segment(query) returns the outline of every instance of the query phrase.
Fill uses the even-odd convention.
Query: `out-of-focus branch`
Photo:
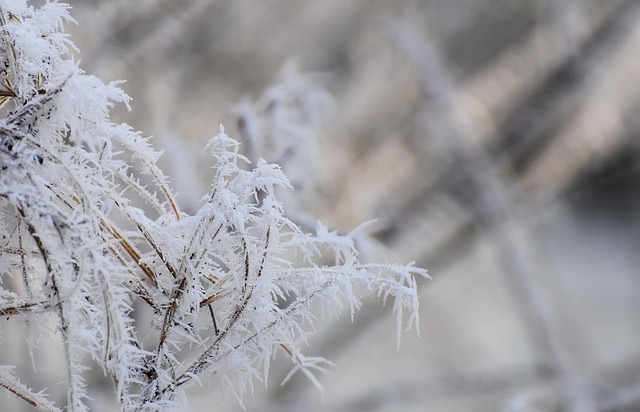
[[[100,13],[93,12],[101,17],[100,22],[105,25],[106,34],[100,37],[97,44],[92,48],[92,53],[85,58],[84,64],[90,68],[105,66],[104,61],[109,61],[110,74],[119,74],[144,56],[148,56],[151,50],[155,53],[168,53],[169,49],[175,45],[175,39],[179,37],[177,34],[189,27],[193,20],[202,17],[215,2],[208,0],[199,0],[191,2],[175,2],[164,0],[157,0],[155,5],[143,7],[136,12],[131,10],[134,5],[128,2],[110,2],[100,6]],[[117,65],[113,65],[115,52],[121,54],[120,48],[125,44],[127,51],[125,58],[120,58]]]
[[[426,130],[442,153],[457,169],[456,197],[470,208],[476,220],[496,246],[505,274],[507,285],[517,301],[532,342],[539,353],[558,377],[565,407],[571,411],[586,411],[593,410],[591,399],[583,390],[578,378],[572,371],[569,362],[553,332],[551,317],[552,310],[540,295],[528,263],[526,239],[513,214],[514,208],[510,195],[485,153],[473,147],[460,123],[452,92],[454,87],[439,59],[437,52],[427,39],[405,26],[396,25],[392,27],[393,36],[399,48],[407,56],[418,71],[425,105],[424,116]]]
[[[625,37],[616,37],[616,47],[605,63],[594,64],[587,78],[589,87],[577,111],[560,130],[556,137],[540,154],[534,163],[525,171],[521,184],[524,190],[531,191],[548,198],[562,191],[582,171],[586,170],[588,165],[604,160],[624,147],[626,134],[624,116],[633,111],[640,88],[634,80],[640,73],[640,63],[636,57],[637,51],[640,47],[640,3],[631,1],[630,6],[625,8],[625,12],[617,22],[625,33]],[[612,47],[610,43],[604,46]]]
[[[626,25],[622,20],[629,20],[638,3],[626,1],[593,16],[589,20],[592,31],[574,42],[582,46],[579,54],[571,53],[571,49],[549,46],[560,33],[545,21],[533,29],[531,34],[523,41],[496,58],[496,62],[490,65],[452,92],[454,104],[459,112],[459,121],[471,143],[485,147],[492,159],[500,165],[505,162],[512,167],[511,173],[525,173],[527,165],[538,170],[536,160],[547,144],[557,136],[552,130],[564,127],[579,132],[566,119],[572,119],[571,113],[577,111],[586,89],[593,89],[592,81],[604,57],[624,55],[617,40],[624,35]],[[395,213],[403,218],[419,214],[423,217],[425,204],[437,200],[435,195],[452,185],[451,179],[458,165],[452,164],[442,164],[440,168],[430,167],[437,172],[419,179],[412,195]],[[526,186],[525,194],[530,188],[536,196],[535,189],[547,191],[549,198],[561,192],[571,180],[575,180],[582,172],[582,168],[573,168],[561,185],[549,178],[536,187]],[[563,150],[561,164],[579,155],[575,151]],[[617,146],[613,144],[601,150],[602,155],[615,152]],[[432,156],[428,163],[443,162]],[[589,139],[582,139],[580,132],[578,141],[588,144]],[[603,116],[590,118],[594,123]]]

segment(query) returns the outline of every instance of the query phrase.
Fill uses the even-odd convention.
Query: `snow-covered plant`
[[[274,187],[290,187],[278,165],[259,160],[249,168],[249,160],[239,153],[239,144],[222,130],[208,144],[215,172],[210,191],[202,199],[202,207],[191,216],[181,211],[167,179],[156,163],[160,155],[140,133],[110,120],[110,110],[114,103],[128,104],[128,98],[115,83],[106,84],[82,71],[72,57],[73,45],[63,30],[63,23],[70,20],[66,4],[48,1],[38,9],[21,0],[0,0],[0,100],[3,106],[0,121],[0,316],[23,323],[25,336],[38,332],[41,347],[43,334],[61,337],[67,377],[67,411],[88,411],[91,394],[86,378],[91,368],[100,368],[113,381],[114,400],[122,410],[169,410],[181,404],[186,386],[214,379],[225,382],[240,399],[256,378],[266,381],[270,363],[276,351],[282,351],[293,363],[292,373],[298,370],[317,383],[314,372],[324,370],[325,359],[304,356],[301,351],[318,311],[336,311],[345,304],[353,314],[359,305],[359,294],[366,291],[392,300],[399,336],[403,328],[417,327],[418,306],[415,277],[427,274],[414,266],[360,264],[352,237],[339,235],[319,224],[315,234],[305,233],[287,218],[274,194]],[[0,366],[0,385],[41,410],[60,410],[42,391],[30,389],[9,364]],[[52,315],[58,327],[49,327]]]
[[[277,82],[266,90],[256,101],[245,99],[233,109],[240,134],[240,140],[243,145],[243,153],[253,162],[263,159],[280,166],[295,189],[295,194],[283,190],[278,193],[280,199],[284,204],[290,218],[294,218],[297,223],[309,223],[309,219],[304,212],[310,209],[309,205],[314,201],[317,182],[322,178],[322,169],[316,165],[316,157],[319,147],[319,125],[333,106],[330,96],[319,84],[320,76],[300,73],[294,63],[289,63],[283,69]]]

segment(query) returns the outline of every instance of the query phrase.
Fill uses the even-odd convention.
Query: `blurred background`
[[[83,69],[105,80],[127,79],[123,87],[132,97],[132,111],[118,110],[116,118],[153,137],[157,147],[167,149],[162,161],[172,179],[184,211],[195,211],[212,169],[202,147],[223,122],[229,135],[242,141],[246,156],[280,162],[297,190],[283,196],[289,213],[304,226],[316,218],[343,232],[375,217],[361,246],[365,259],[415,263],[428,269],[433,279],[421,282],[421,338],[407,332],[398,351],[390,308],[380,308],[380,302],[367,303],[351,325],[348,314],[319,328],[306,353],[330,358],[336,364],[321,381],[326,391],[323,395],[301,375],[280,387],[288,367],[286,359],[277,359],[266,391],[260,382],[245,403],[247,411],[640,411],[640,230],[639,149],[640,107],[640,2],[633,0],[445,0],[325,1],[173,0],[70,1],[78,26],[69,26]],[[208,389],[192,391],[191,410],[242,411],[233,396]]]

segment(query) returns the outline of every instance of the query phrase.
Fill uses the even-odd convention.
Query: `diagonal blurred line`
[[[540,294],[528,262],[527,240],[514,214],[515,209],[509,192],[498,176],[490,160],[484,152],[469,145],[469,140],[459,122],[452,91],[454,87],[439,59],[437,52],[428,39],[405,26],[395,25],[393,34],[399,48],[406,54],[418,72],[423,93],[425,106],[424,117],[426,129],[440,151],[457,169],[458,188],[464,189],[456,193],[462,203],[471,208],[475,220],[493,242],[504,270],[506,283],[515,298],[530,339],[539,353],[558,377],[565,407],[571,411],[593,411],[592,400],[583,390],[581,380],[573,371],[560,342],[554,334],[551,318],[553,310]]]
[[[544,82],[527,98],[513,109],[507,111],[506,120],[486,149],[497,162],[507,161],[516,173],[520,174],[534,163],[540,154],[553,139],[557,131],[578,109],[591,84],[594,72],[599,71],[603,63],[619,53],[620,43],[629,37],[630,27],[637,19],[638,2],[632,0],[620,4],[602,24],[595,28],[575,52],[565,54],[566,58],[562,64],[546,78]]]
[[[107,66],[111,74],[119,75],[145,57],[159,55],[166,56],[175,45],[182,32],[193,28],[193,22],[211,13],[211,8],[220,6],[219,2],[212,0],[178,1],[164,0],[157,0],[155,5],[143,8],[142,14],[123,15],[131,6],[126,2],[113,5],[110,21],[107,25],[111,34],[100,39],[101,43],[92,48],[93,53],[83,58],[83,65],[90,70]],[[115,53],[119,54],[120,59],[113,58]],[[126,53],[122,53],[122,47],[126,48]],[[105,65],[106,60],[111,63]]]

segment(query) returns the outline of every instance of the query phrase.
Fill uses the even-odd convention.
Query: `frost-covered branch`
[[[168,178],[157,164],[160,154],[142,134],[110,120],[110,110],[117,102],[128,106],[128,98],[115,83],[106,84],[82,71],[72,57],[73,45],[63,30],[63,23],[71,20],[65,3],[49,2],[37,9],[23,1],[0,0],[0,95],[4,107],[0,113],[0,233],[2,237],[0,315],[27,322],[42,335],[61,339],[67,377],[67,411],[90,410],[92,389],[86,375],[97,366],[113,381],[114,401],[123,410],[157,411],[178,408],[184,398],[184,387],[208,377],[219,379],[241,399],[257,378],[266,382],[274,350],[285,350],[294,365],[292,372],[300,371],[317,384],[313,371],[324,371],[324,359],[304,356],[302,350],[320,307],[335,313],[345,304],[354,314],[363,292],[393,300],[399,335],[403,329],[418,328],[418,305],[415,276],[426,276],[426,271],[410,266],[361,264],[353,239],[319,225],[315,234],[307,233],[287,217],[275,191],[292,187],[278,165],[240,155],[239,143],[221,131],[209,144],[215,175],[198,211],[192,214],[181,211]],[[52,403],[18,383],[8,369],[0,378],[0,384],[31,404],[45,410],[56,410]],[[286,132],[296,136],[300,131],[285,113],[273,126],[271,140]],[[58,329],[52,332],[45,324],[48,313],[57,314]],[[151,322],[138,321],[145,315]]]

